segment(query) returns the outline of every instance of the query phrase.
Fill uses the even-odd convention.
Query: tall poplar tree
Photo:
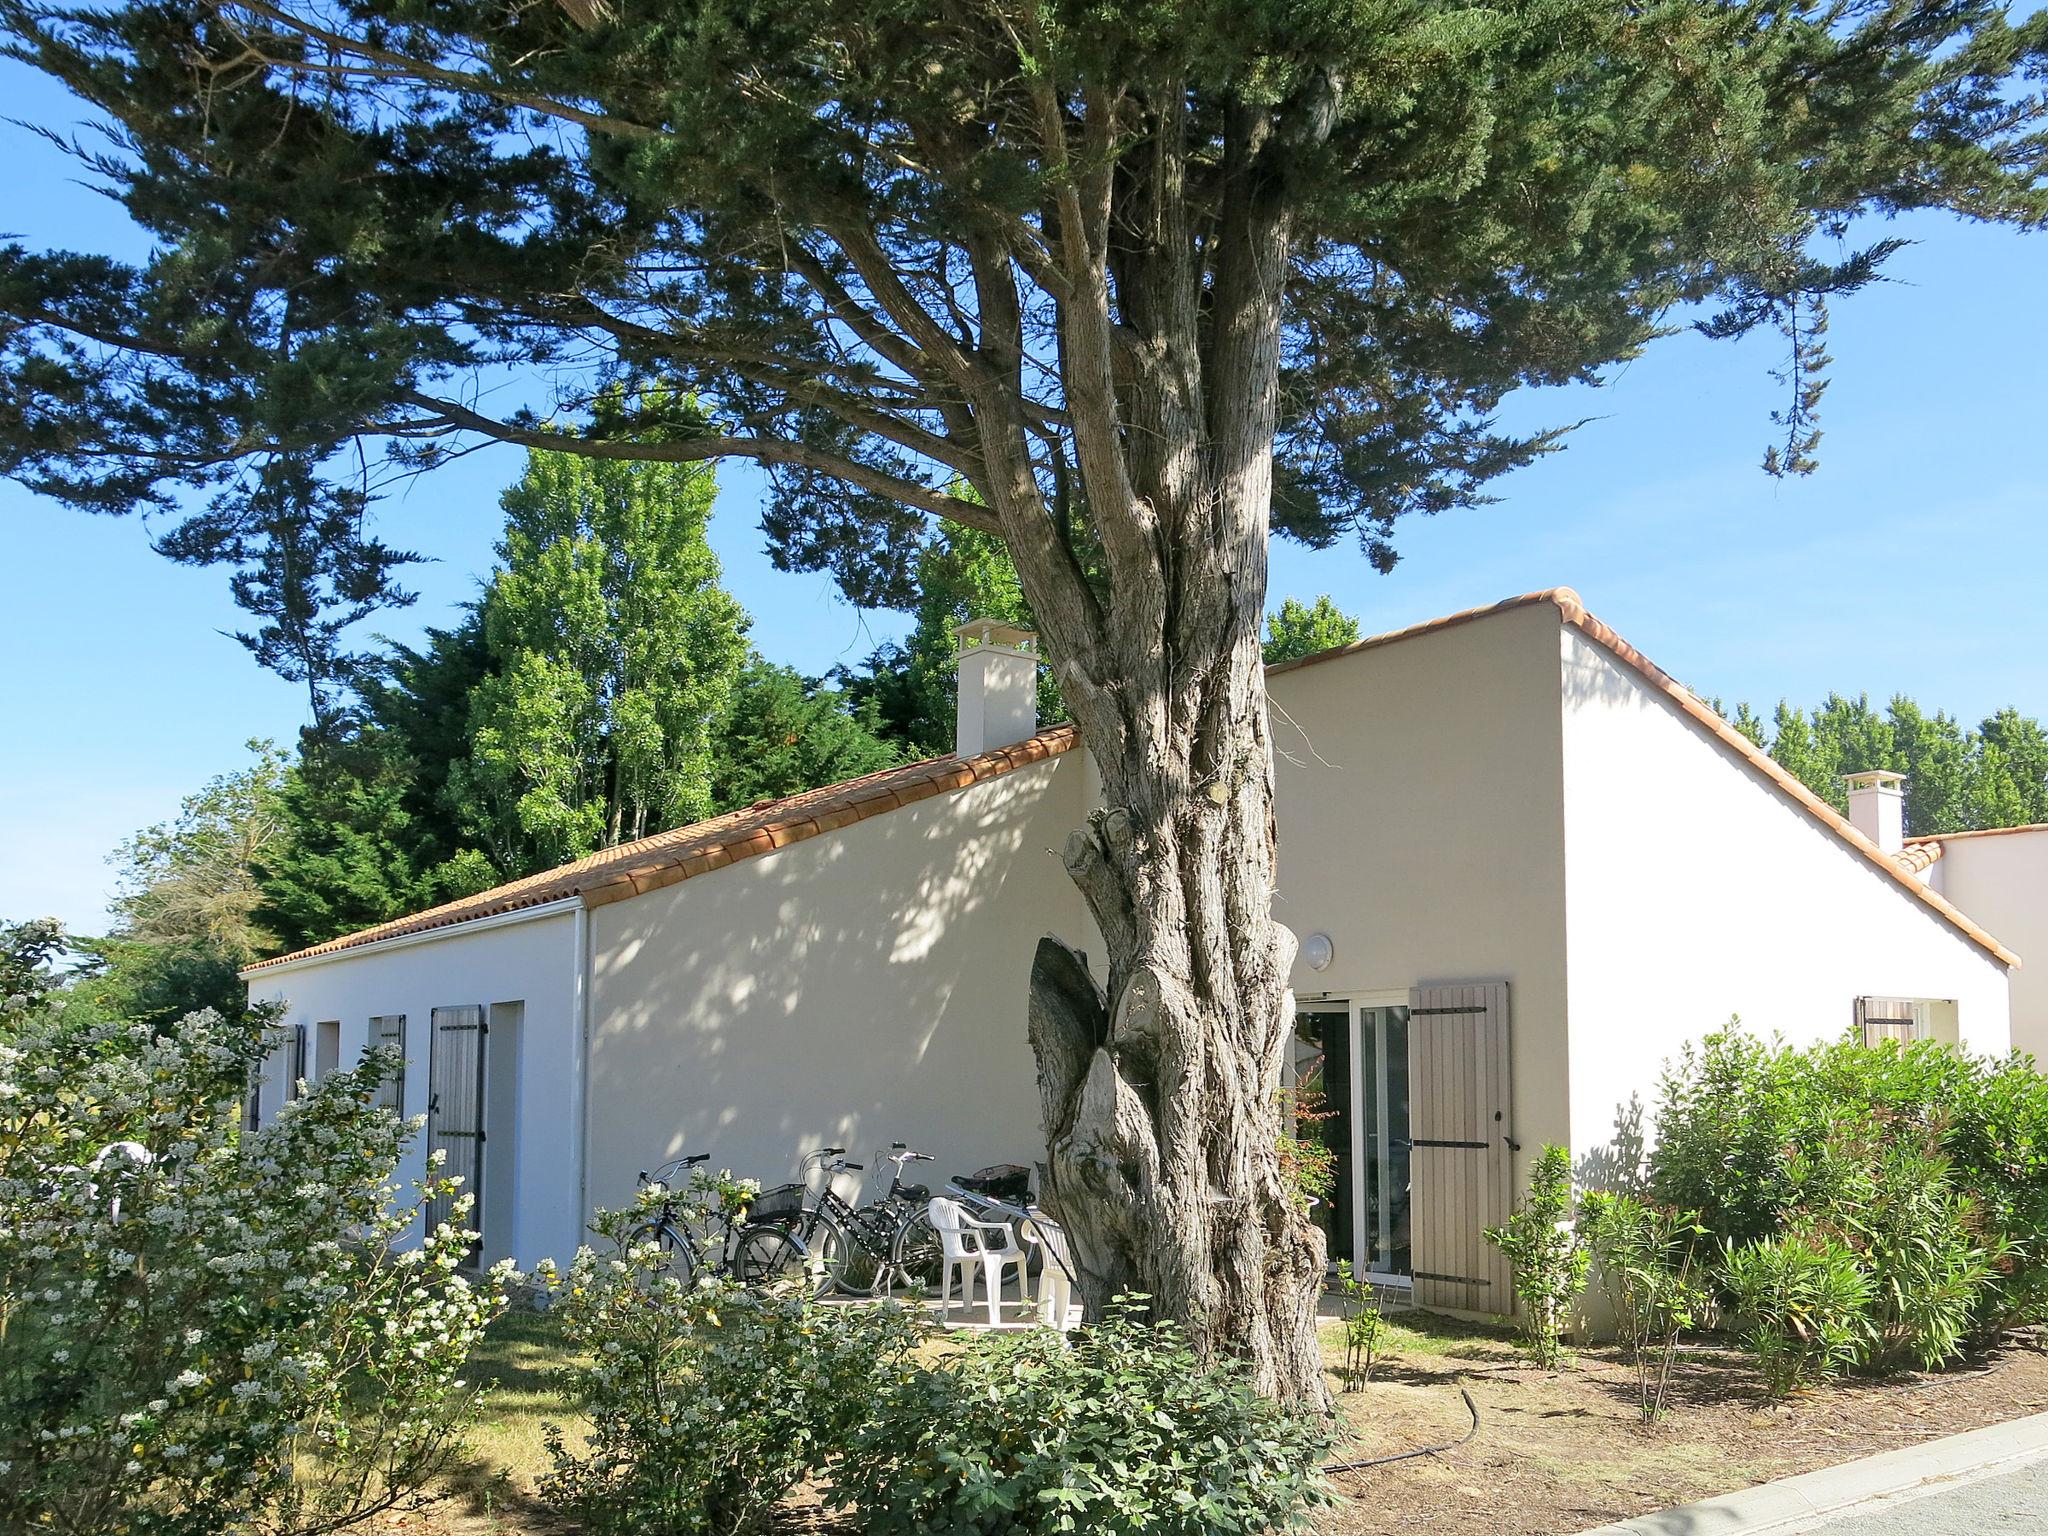
[[[1294,940],[1272,917],[1275,818],[1260,648],[1270,531],[1324,545],[1350,536],[1384,567],[1402,514],[1456,508],[1557,440],[1499,429],[1494,410],[1518,386],[1593,380],[1693,312],[1715,337],[1779,328],[1788,387],[1769,466],[1811,468],[1825,304],[1875,278],[1895,242],[1861,240],[1859,217],[1930,208],[2031,225],[2048,215],[2040,94],[2048,15],[2013,23],[1994,0],[1364,0],[1348,5],[1251,0],[800,0],[744,7],[693,0],[570,0],[509,8],[470,0],[0,0],[13,50],[89,102],[112,147],[81,150],[153,241],[148,261],[14,248],[0,259],[0,467],[85,508],[120,511],[192,486],[235,517],[279,455],[325,455],[356,473],[359,444],[395,442],[408,469],[482,438],[613,461],[755,460],[774,483],[765,531],[785,564],[830,569],[858,600],[896,599],[937,521],[974,528],[1007,544],[1106,801],[1063,851],[1098,932],[1079,950],[1043,945],[1031,988],[1052,1201],[1068,1219],[1090,1307],[1124,1289],[1183,1319],[1198,1350],[1240,1355],[1273,1393],[1323,1396],[1314,1318],[1325,1253],[1277,1158]]]
[[[465,826],[508,877],[533,872],[709,815],[713,797],[712,733],[747,655],[745,613],[719,585],[720,565],[705,536],[716,488],[709,467],[534,452],[520,481],[503,495],[507,526],[480,613],[491,666],[468,695],[468,754],[451,765],[446,793]]]

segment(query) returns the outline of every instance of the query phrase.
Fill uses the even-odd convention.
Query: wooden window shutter
[[[474,1231],[481,1228],[483,1198],[484,1086],[487,1012],[480,1004],[431,1009],[427,1141],[428,1151],[445,1153],[441,1175],[461,1180],[457,1193],[469,1193],[476,1198],[466,1222]],[[428,1231],[454,1219],[454,1196],[438,1196],[428,1203],[426,1218]]]
[[[1410,1131],[1412,1136],[1410,1203],[1414,1299],[1418,1306],[1509,1315],[1515,1310],[1510,1268],[1483,1231],[1505,1221],[1513,1207],[1517,1166],[1512,1110],[1509,990],[1505,981],[1417,986],[1410,993],[1409,1048]]]
[[[1859,997],[1855,1003],[1855,1023],[1865,1046],[1875,1046],[1886,1039],[1905,1043],[1931,1037],[1931,1014],[1925,1001],[1901,998]]]

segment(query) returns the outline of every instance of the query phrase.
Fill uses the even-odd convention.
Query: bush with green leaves
[[[1657,1202],[1698,1211],[1701,1222],[1727,1247],[1809,1230],[1840,1241],[1864,1268],[1874,1294],[1868,1345],[1858,1363],[1878,1370],[1911,1361],[1930,1368],[1956,1358],[2011,1326],[2048,1319],[2048,1083],[2023,1056],[1996,1060],[1969,1056],[1937,1042],[1868,1046],[1848,1039],[1802,1049],[1758,1040],[1734,1026],[1688,1049],[1664,1077],[1648,1183]]]
[[[752,1290],[711,1278],[688,1286],[672,1274],[659,1247],[633,1240],[646,1212],[632,1209],[602,1213],[593,1225],[606,1241],[601,1249],[582,1248],[565,1271],[545,1263],[536,1270],[569,1341],[592,1362],[563,1371],[564,1394],[590,1419],[587,1444],[575,1444],[556,1426],[547,1433],[554,1469],[542,1482],[541,1495],[590,1536],[659,1532],[677,1536],[735,1536],[765,1527],[775,1506],[798,1484],[826,1467],[853,1421],[908,1371],[908,1356],[927,1328],[921,1310],[890,1304],[877,1307],[826,1306],[801,1293]]]
[[[28,987],[11,993],[0,1049],[0,1528],[208,1535],[229,1529],[323,1532],[412,1500],[444,1465],[475,1406],[459,1372],[499,1302],[502,1274],[477,1287],[458,1273],[474,1235],[446,1227],[428,1234],[423,1246],[396,1247],[447,1183],[433,1180],[401,1199],[393,1178],[414,1126],[371,1104],[376,1085],[396,1064],[390,1052],[372,1052],[357,1069],[329,1074],[254,1133],[239,1124],[245,1082],[279,1044],[275,1032],[196,1013],[162,1036],[139,1024],[67,1021],[60,1003]]]
[[[857,1425],[832,1479],[835,1502],[854,1511],[863,1536],[1031,1536],[1059,1531],[1101,1536],[1186,1536],[1296,1528],[1329,1498],[1318,1469],[1331,1438],[1323,1416],[1263,1398],[1237,1368],[1200,1363],[1175,1324],[1145,1319],[1141,1297],[1114,1301],[1101,1323],[1069,1336],[1050,1329],[980,1337],[948,1357],[910,1371],[880,1396]]]
[[[1562,1146],[1546,1145],[1532,1164],[1528,1189],[1505,1224],[1486,1229],[1485,1235],[1511,1263],[1526,1349],[1534,1364],[1554,1370],[1562,1358],[1561,1342],[1572,1307],[1585,1288],[1591,1257],[1573,1221],[1574,1194],[1570,1152]]]
[[[1636,1376],[1639,1410],[1645,1424],[1654,1424],[1664,1413],[1680,1335],[1705,1320],[1713,1293],[1701,1271],[1699,1251],[1706,1232],[1694,1214],[1656,1206],[1628,1194],[1592,1192],[1581,1203],[1577,1224],[1599,1273],[1612,1312],[1618,1340],[1629,1355]]]
[[[1812,1231],[1763,1238],[1729,1249],[1722,1260],[1719,1277],[1728,1297],[1732,1316],[1748,1349],[1756,1356],[1769,1392],[1779,1396],[1838,1376],[1866,1357],[1870,1336],[1871,1280],[1853,1250],[1839,1238]]]

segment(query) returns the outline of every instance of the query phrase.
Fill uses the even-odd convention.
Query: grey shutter
[[[1863,1043],[1867,1046],[1875,1046],[1886,1039],[1905,1043],[1931,1037],[1931,1016],[1924,1002],[1901,998],[1859,997],[1855,1003],[1856,1021]]]
[[[480,1004],[432,1009],[427,1144],[429,1150],[446,1152],[441,1174],[462,1180],[457,1193],[469,1192],[476,1197],[466,1223],[472,1230],[481,1230],[482,1205],[484,1057],[487,1013]],[[453,1219],[452,1197],[438,1197],[428,1204],[427,1223],[429,1229]]]
[[[1419,1306],[1509,1315],[1515,1309],[1510,1269],[1484,1235],[1485,1228],[1502,1223],[1511,1212],[1515,1191],[1508,986],[1505,982],[1415,986],[1410,995],[1409,1070],[1411,1153],[1411,1258],[1415,1302]]]

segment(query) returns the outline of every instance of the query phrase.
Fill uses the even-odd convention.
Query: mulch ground
[[[1676,1372],[1668,1416],[1653,1428],[1640,1424],[1634,1374],[1619,1351],[1584,1349],[1556,1373],[1521,1365],[1506,1337],[1440,1320],[1425,1320],[1412,1342],[1404,1341],[1363,1387],[1338,1399],[1358,1441],[1345,1455],[1358,1459],[1456,1440],[1471,1426],[1458,1389],[1469,1391],[1480,1414],[1480,1430],[1467,1444],[1446,1452],[1337,1477],[1347,1499],[1320,1523],[1329,1536],[1356,1536],[1388,1529],[1463,1530],[1494,1536],[1565,1536],[1605,1523],[2048,1409],[2048,1357],[2034,1340],[2016,1340],[1983,1361],[1946,1373],[1843,1383],[1784,1401],[1766,1401],[1755,1372],[1739,1354],[1710,1345],[1687,1349]]]

